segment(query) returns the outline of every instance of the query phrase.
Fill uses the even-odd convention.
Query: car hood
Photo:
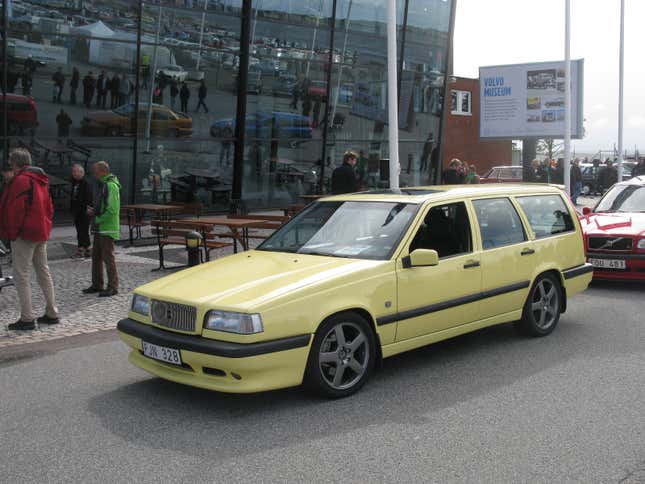
[[[645,236],[645,213],[593,213],[582,217],[581,222],[583,232],[587,235],[620,235]]]
[[[371,268],[384,261],[362,260],[310,255],[252,250],[187,269],[149,283],[139,288],[136,292],[157,299],[178,302],[192,305],[214,307],[225,310],[249,311],[308,287],[312,287],[363,269]]]

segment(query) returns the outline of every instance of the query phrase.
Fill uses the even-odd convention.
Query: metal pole
[[[570,47],[570,0],[565,0],[565,119],[564,142],[564,156],[563,175],[565,188],[567,193],[571,194],[570,174],[571,152],[571,112],[572,108],[571,103],[571,70]]]
[[[308,78],[309,76],[311,59],[313,58],[315,48],[317,33],[319,26],[322,13],[323,5],[324,0],[321,0],[319,10],[316,19],[316,23],[313,34],[311,47],[310,54],[307,61],[305,77]]]
[[[387,74],[388,108],[388,117],[389,167],[390,189],[399,189],[399,174],[400,168],[399,164],[398,107],[397,58],[396,25],[396,0],[388,0],[387,9]]]
[[[8,9],[9,0],[4,0],[2,8],[2,51],[3,55],[2,60],[2,92],[3,96],[2,103],[2,121],[3,165],[7,165],[8,161],[9,149],[8,126],[7,100],[8,90],[8,70],[9,66],[8,57]]]
[[[341,83],[346,49],[348,38],[348,31],[350,23],[350,18],[353,0],[349,0],[346,22],[345,23],[345,29],[343,47],[342,51],[336,90],[334,97],[330,122],[333,124],[335,118]]]
[[[136,181],[138,154],[138,129],[139,125],[138,108],[140,100],[141,54],[142,21],[143,9],[143,1],[139,0],[138,5],[137,41],[135,68],[136,68],[135,83],[134,104],[137,108],[133,110],[132,121],[134,137],[133,144],[133,153],[131,178],[130,203],[135,203],[136,193]]]
[[[145,134],[146,140],[146,152],[150,152],[151,147],[150,146],[151,142],[150,138],[151,124],[152,109],[153,95],[155,86],[155,82],[157,62],[157,54],[162,16],[162,5],[160,1],[159,5],[156,34],[155,37],[155,43],[153,51],[152,67],[150,70],[148,105],[146,124],[146,130]],[[138,111],[138,106],[135,107]]]
[[[251,33],[251,52],[255,43],[255,35],[257,23],[258,13],[260,6],[262,0],[258,0],[258,1],[255,6],[254,11],[254,16]]]
[[[332,12],[328,61],[328,69],[326,75],[326,99],[323,118],[324,121],[322,135],[322,146],[321,155],[320,176],[317,191],[318,195],[324,193],[325,177],[325,171],[327,152],[328,126],[334,121],[329,119],[330,111],[331,89],[331,78],[333,66],[335,31],[337,4],[337,0],[333,0],[332,5]],[[321,5],[321,14],[322,12],[322,3]]]
[[[622,181],[623,173],[623,163],[624,159],[623,148],[623,129],[624,107],[624,22],[625,4],[624,0],[621,0],[620,21],[619,74],[619,95],[618,118],[618,157],[617,178],[619,182]]]
[[[205,22],[205,17],[207,9],[208,0],[204,0],[204,5],[202,14],[201,19],[201,24],[199,42],[199,46],[198,57],[196,63],[196,71],[199,70],[202,52],[203,38]]]

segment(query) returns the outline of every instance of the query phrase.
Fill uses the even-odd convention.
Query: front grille
[[[191,306],[162,301],[153,300],[151,308],[151,317],[153,323],[171,329],[189,332],[195,332],[196,308]]]
[[[632,239],[628,237],[589,237],[588,241],[589,249],[593,250],[616,251],[631,251],[632,247]]]

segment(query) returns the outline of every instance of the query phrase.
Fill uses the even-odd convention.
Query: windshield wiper
[[[306,252],[300,251],[297,253],[307,255],[313,255],[330,257],[347,258],[354,258],[350,256],[342,254],[337,254],[325,252],[317,251],[308,251]]]

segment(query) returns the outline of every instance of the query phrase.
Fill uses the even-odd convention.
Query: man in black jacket
[[[333,171],[331,181],[331,188],[332,194],[336,194],[353,193],[359,190],[358,182],[354,168],[357,162],[358,158],[357,154],[352,150],[345,152],[342,165]]]
[[[86,258],[91,256],[89,228],[91,219],[87,212],[87,208],[92,205],[93,194],[90,186],[85,177],[85,172],[83,167],[76,163],[72,168],[71,191],[71,201],[70,208],[72,213],[77,234],[77,250],[74,256],[76,258],[84,257]]]

